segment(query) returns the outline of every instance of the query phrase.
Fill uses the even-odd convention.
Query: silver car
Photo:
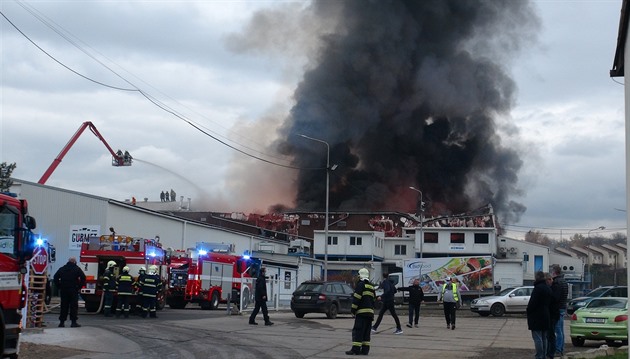
[[[502,316],[506,313],[525,313],[534,286],[521,286],[523,287],[509,288],[501,291],[498,295],[478,298],[472,301],[470,307],[471,311],[477,313],[482,316],[486,317],[491,314],[498,317]]]

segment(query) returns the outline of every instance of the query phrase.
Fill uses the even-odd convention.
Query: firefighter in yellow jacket
[[[369,280],[369,271],[365,268],[359,269],[359,280],[355,287],[353,297],[353,301],[351,309],[352,313],[355,318],[354,325],[352,331],[352,349],[346,352],[347,355],[368,355],[370,348],[370,339],[372,323],[374,316],[375,289]]]

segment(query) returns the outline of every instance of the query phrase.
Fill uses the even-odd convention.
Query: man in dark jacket
[[[564,343],[565,339],[564,332],[564,317],[566,313],[568,293],[569,290],[568,285],[565,279],[560,266],[556,264],[552,266],[551,275],[553,278],[552,291],[558,302],[558,319],[555,323],[555,356],[562,356],[564,352]]]
[[[379,297],[377,299],[382,301],[382,306],[379,312],[378,317],[372,329],[373,332],[376,332],[385,312],[389,310],[396,323],[396,329],[393,334],[403,334],[400,322],[395,310],[394,296],[396,292],[396,287],[391,282],[388,277],[388,273],[384,273],[384,278],[380,286],[384,293]]]
[[[547,333],[551,328],[550,306],[552,301],[552,292],[545,278],[545,273],[539,271],[535,273],[534,287],[527,308],[527,317],[528,329],[531,331],[536,350],[535,359],[545,359],[547,346]]]
[[[371,325],[374,315],[374,310],[375,292],[374,287],[369,280],[369,271],[365,268],[359,269],[359,280],[355,288],[353,296],[353,302],[351,307],[351,311],[355,319],[352,331],[352,349],[346,352],[347,355],[368,355],[370,348]]]
[[[84,272],[76,265],[76,258],[70,257],[67,263],[56,272],[53,279],[60,292],[61,305],[59,318],[60,322],[59,327],[64,327],[69,311],[71,322],[72,322],[71,327],[78,327],[82,326],[77,323],[78,317],[78,300],[80,290],[86,282],[86,278]]]
[[[420,309],[420,305],[424,298],[424,294],[422,289],[419,284],[419,279],[415,279],[413,282],[413,285],[406,287],[401,287],[397,289],[400,291],[409,291],[409,321],[407,327],[411,328],[414,323],[417,329],[418,327]]]
[[[260,270],[259,276],[257,277],[255,287],[255,306],[249,319],[249,325],[259,325],[255,322],[255,318],[260,310],[262,310],[265,325],[269,326],[274,324],[270,320],[266,303],[267,299],[266,272],[266,268],[262,267]]]
[[[547,336],[547,344],[546,357],[549,359],[553,359],[555,355],[556,351],[556,336],[554,328],[559,319],[559,301],[560,303],[559,296],[557,290],[554,290],[553,283],[553,278],[551,273],[547,273],[545,276],[547,285],[549,286],[552,291],[552,299],[549,307],[550,313],[551,326]]]

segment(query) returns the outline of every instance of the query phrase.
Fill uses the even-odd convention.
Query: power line
[[[198,131],[229,148],[242,154],[263,162],[281,167],[300,170],[318,170],[325,169],[325,167],[318,167],[306,168],[287,165],[262,158],[240,149],[218,138],[219,134],[193,121],[140,88],[95,57],[65,34],[52,25],[44,17],[37,14],[35,9],[30,9],[18,2],[24,9],[60,36],[105,68],[132,86],[133,88],[123,88],[106,84],[79,73],[63,63],[47,52],[30,38],[13,23],[5,14],[0,11],[1,15],[23,36],[36,47],[50,58],[66,69],[83,78],[99,85],[118,90],[125,91],[134,91],[139,93],[152,104],[164,111],[187,123]],[[270,155],[241,144],[232,140],[228,140],[248,150],[273,158],[282,159],[276,156]],[[208,129],[203,131],[202,127]],[[209,133],[214,132],[216,136]],[[220,136],[227,139],[226,136]],[[64,29],[56,24],[60,28]]]
[[[47,52],[17,27],[14,23],[10,21],[2,11],[0,11],[0,15],[2,15],[6,21],[10,24],[24,37],[42,52],[54,61],[63,67],[75,74],[87,80],[102,86],[107,87],[113,89],[124,91],[138,91],[138,89],[123,88],[106,84],[102,82],[95,80],[80,73],[71,68],[60,61]]]

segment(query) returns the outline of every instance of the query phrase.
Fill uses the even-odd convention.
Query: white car
[[[521,286],[523,287],[509,288],[501,291],[498,295],[478,298],[473,300],[470,306],[470,310],[477,313],[482,316],[486,317],[491,314],[494,316],[500,317],[506,313],[525,313],[534,286]]]

